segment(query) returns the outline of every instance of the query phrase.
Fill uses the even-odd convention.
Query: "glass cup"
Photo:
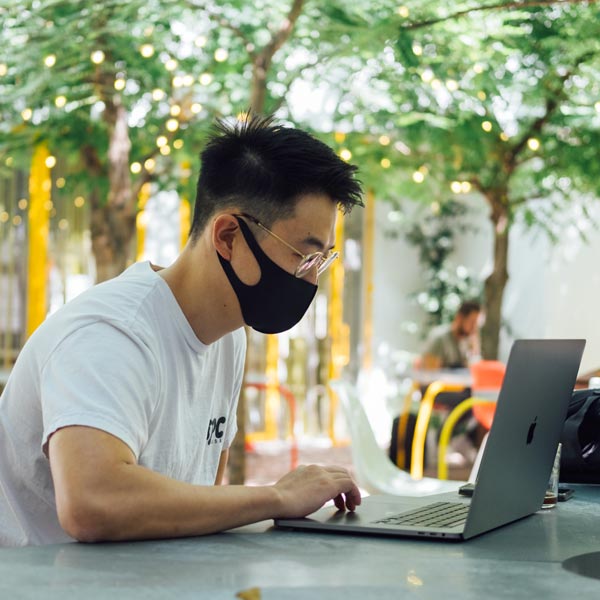
[[[558,500],[558,492],[560,473],[560,465],[562,444],[559,443],[555,457],[550,477],[541,509],[550,509],[556,507]]]

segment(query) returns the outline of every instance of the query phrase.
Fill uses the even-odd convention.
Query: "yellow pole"
[[[373,191],[370,188],[367,192],[367,200],[364,213],[363,252],[364,294],[363,323],[363,345],[364,351],[362,363],[363,369],[368,370],[372,367],[373,359],[372,349],[373,335],[373,296],[374,286],[373,282],[374,264],[374,243],[375,221],[375,200]]]
[[[279,383],[278,370],[279,350],[278,337],[275,335],[268,335],[266,340],[267,344],[266,355],[266,372],[267,386],[265,404],[265,435],[266,439],[275,439],[277,436],[277,419],[276,414],[279,401]]]
[[[191,225],[191,209],[190,204],[187,198],[183,197],[181,199],[179,211],[180,215],[180,248],[183,248],[187,242],[190,229]]]
[[[331,340],[331,353],[329,367],[329,381],[340,378],[342,368],[349,363],[349,326],[343,322],[343,299],[344,277],[343,255],[342,255],[344,232],[344,223],[342,215],[338,214],[335,233],[336,245],[340,252],[340,257],[331,265],[330,273],[329,332],[329,336]],[[338,396],[329,388],[329,436],[334,444],[336,443],[335,424],[335,417],[337,412]]]
[[[29,181],[29,191],[30,199],[28,215],[29,232],[28,249],[26,333],[28,338],[43,321],[47,312],[47,281],[48,259],[49,217],[52,184],[47,160],[50,155],[46,144],[40,144],[35,148],[32,160]]]
[[[147,203],[150,197],[151,189],[151,184],[147,182],[142,186],[138,195],[138,212],[136,216],[136,259],[138,262],[144,259],[147,222],[147,216],[145,209]]]

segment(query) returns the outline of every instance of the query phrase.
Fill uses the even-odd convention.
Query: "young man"
[[[304,132],[275,125],[271,120],[254,117],[232,128],[222,124],[204,149],[190,240],[175,263],[164,270],[149,263],[135,264],[119,277],[88,290],[45,321],[24,346],[0,401],[0,546],[82,541],[121,540],[201,535],[276,517],[305,516],[333,498],[339,509],[353,510],[360,502],[359,491],[348,473],[339,467],[301,467],[269,487],[221,486],[229,447],[236,431],[236,405],[241,386],[245,351],[244,323],[264,333],[285,331],[301,319],[316,292],[319,275],[336,256],[332,254],[337,207],[347,211],[361,202],[361,187],[354,177],[356,168],[339,159],[331,149]]]
[[[481,312],[481,305],[475,301],[465,301],[460,306],[452,322],[447,325],[442,325],[433,329],[428,337],[422,358],[422,367],[428,369],[451,368],[467,368],[470,359],[479,355],[479,320]]]

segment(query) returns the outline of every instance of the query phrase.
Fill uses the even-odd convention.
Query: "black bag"
[[[560,475],[560,481],[575,483],[600,483],[600,389],[586,389],[573,392],[560,441],[562,445]]]

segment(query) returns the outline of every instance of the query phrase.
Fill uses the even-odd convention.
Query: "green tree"
[[[599,197],[600,191],[599,165],[596,152],[600,130],[600,43],[598,35],[600,11],[593,2],[509,2],[432,16],[430,11],[443,13],[439,6],[416,7],[414,12],[405,11],[405,17],[369,69],[344,88],[336,115],[337,127],[349,130],[358,163],[371,163],[367,171],[372,181],[391,202],[400,197],[442,204],[457,194],[477,194],[486,201],[493,229],[493,268],[485,283],[486,324],[482,333],[482,350],[487,359],[497,357],[503,294],[508,277],[509,230],[516,220],[545,229],[552,237],[560,234],[555,220],[570,202],[578,202],[584,196]],[[397,177],[397,169],[407,169],[413,177]],[[351,115],[362,115],[361,132]]]
[[[407,0],[402,6],[391,0],[309,2],[304,0],[219,3],[197,0],[70,1],[66,0],[0,0],[0,24],[4,42],[0,49],[0,165],[24,160],[34,142],[47,139],[56,154],[67,157],[67,186],[85,182],[92,207],[91,231],[99,281],[121,272],[131,254],[138,190],[148,181],[193,193],[190,165],[214,116],[227,116],[248,108],[277,115],[311,128],[361,165],[363,179],[382,200],[403,197],[442,203],[453,193],[449,185],[469,186],[487,200],[494,229],[494,269],[486,283],[487,319],[483,345],[487,356],[496,354],[503,291],[507,278],[508,231],[516,218],[546,226],[563,203],[582,193],[597,193],[598,180],[594,153],[598,132],[598,9],[594,2],[531,0],[472,6],[465,2],[429,3]]]

